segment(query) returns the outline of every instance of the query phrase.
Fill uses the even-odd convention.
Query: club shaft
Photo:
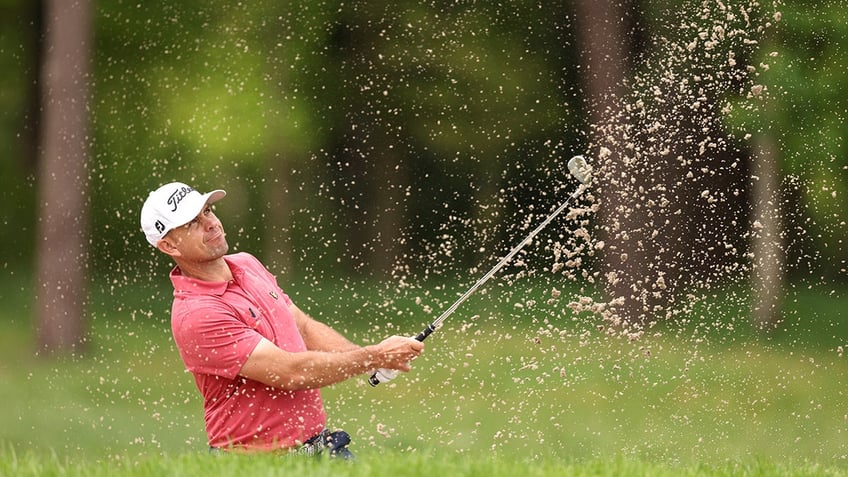
[[[469,297],[479,288],[484,284],[502,268],[526,245],[531,242],[534,237],[565,209],[570,201],[581,193],[585,188],[582,184],[569,197],[527,236],[520,242],[490,270],[462,295],[431,324],[430,328],[435,329],[448,317]]]
[[[471,295],[484,284],[502,268],[527,244],[543,229],[566,208],[570,201],[584,191],[585,187],[582,183],[575,192],[571,194],[568,198],[526,237],[520,242],[490,270],[462,295],[433,322],[425,327],[414,339],[418,341],[422,342],[437,329],[440,324],[448,317]],[[368,380],[369,384],[373,387],[381,383],[392,379],[399,373],[395,370],[381,369],[374,372]]]

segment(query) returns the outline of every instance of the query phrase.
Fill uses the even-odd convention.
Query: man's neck
[[[233,279],[232,272],[223,257],[209,262],[183,262],[176,260],[178,266],[182,275],[203,281],[212,282],[225,282]]]

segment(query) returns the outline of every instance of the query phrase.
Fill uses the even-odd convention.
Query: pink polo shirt
[[[232,446],[261,450],[293,447],[318,433],[325,427],[326,415],[319,390],[287,391],[277,389],[237,375],[246,361],[263,336],[284,351],[301,352],[307,349],[289,309],[293,303],[277,284],[275,279],[256,258],[246,253],[224,256],[234,278],[228,282],[207,282],[183,276],[177,266],[170,275],[175,290],[172,311],[172,332],[185,366],[194,376],[196,384],[204,399],[205,421],[210,446],[224,448]]]

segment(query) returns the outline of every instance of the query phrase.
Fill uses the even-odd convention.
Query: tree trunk
[[[600,157],[594,157],[608,182],[594,190],[601,203],[598,216],[607,246],[604,252],[601,267],[609,297],[615,304],[615,315],[624,322],[635,321],[645,315],[643,299],[638,293],[646,287],[638,282],[646,277],[644,250],[640,248],[641,237],[636,236],[647,221],[644,208],[638,206],[639,198],[625,193],[624,177],[638,181],[636,168],[628,167],[623,145],[630,140],[631,128],[621,110],[621,100],[625,93],[624,80],[630,66],[630,50],[625,19],[629,10],[629,3],[618,0],[580,0],[575,3],[577,36],[582,51],[584,67],[582,71],[592,137],[589,141],[596,146],[590,153]],[[621,179],[622,187],[614,186]]]
[[[279,150],[278,159],[274,160],[268,183],[264,186],[266,202],[263,246],[263,260],[277,273],[290,276],[294,271],[293,250],[291,246],[292,221],[291,216],[293,208],[292,203],[296,195],[291,192],[291,169],[293,161],[287,158],[295,152],[286,151],[283,145]]]
[[[87,111],[92,7],[88,0],[47,0],[46,5],[44,61],[41,68],[42,98],[41,146],[38,177],[39,213],[37,255],[37,326],[38,344],[41,351],[51,353],[80,350],[84,342],[84,315],[86,299],[86,266],[88,233],[87,192],[88,116]]]
[[[754,209],[754,218],[752,238],[753,266],[753,297],[752,316],[755,324],[764,329],[771,329],[778,325],[781,317],[781,307],[783,292],[785,254],[782,242],[782,222],[780,206],[781,202],[778,160],[780,152],[772,136],[765,134],[758,137],[756,150],[754,156],[754,174],[758,179],[754,181],[752,190]]]
[[[381,106],[391,110],[390,100],[384,98],[375,87],[364,84],[380,77],[380,70],[374,66],[383,63],[374,56],[379,49],[380,36],[373,27],[360,28],[359,21],[369,22],[368,18],[353,18],[338,26],[334,46],[339,54],[338,61],[340,67],[337,73],[348,79],[341,81],[342,101],[338,108],[343,112],[338,118],[337,130],[338,137],[333,149],[338,162],[332,176],[337,178],[337,189],[333,191],[343,200],[341,223],[345,237],[345,248],[341,263],[353,273],[379,278],[389,277],[396,257],[407,249],[401,242],[401,230],[406,219],[404,196],[410,181],[408,167],[402,161],[401,144],[395,131],[379,113]],[[392,80],[382,78],[378,80],[391,84]]]
[[[371,191],[374,216],[371,223],[373,240],[370,249],[370,258],[369,262],[374,275],[380,278],[386,278],[391,276],[396,259],[403,252],[405,248],[401,242],[401,232],[405,216],[405,209],[404,196],[409,181],[405,166],[402,162],[400,155],[396,148],[386,148],[379,154],[380,160],[379,169]],[[385,144],[391,144],[391,139],[385,138]]]

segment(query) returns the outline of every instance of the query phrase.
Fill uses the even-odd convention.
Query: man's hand
[[[373,386],[393,380],[401,372],[408,372],[410,369],[410,360],[418,356],[423,350],[423,343],[413,338],[409,338],[394,336],[382,341],[379,346],[385,345],[388,348],[390,357],[401,356],[411,356],[404,361],[402,357],[400,363],[383,366],[374,371],[369,379],[369,383]],[[390,351],[399,348],[399,351]]]
[[[395,370],[407,373],[410,369],[410,362],[422,353],[424,348],[424,344],[412,338],[397,336],[392,336],[373,346],[374,357],[372,358],[376,368]]]

